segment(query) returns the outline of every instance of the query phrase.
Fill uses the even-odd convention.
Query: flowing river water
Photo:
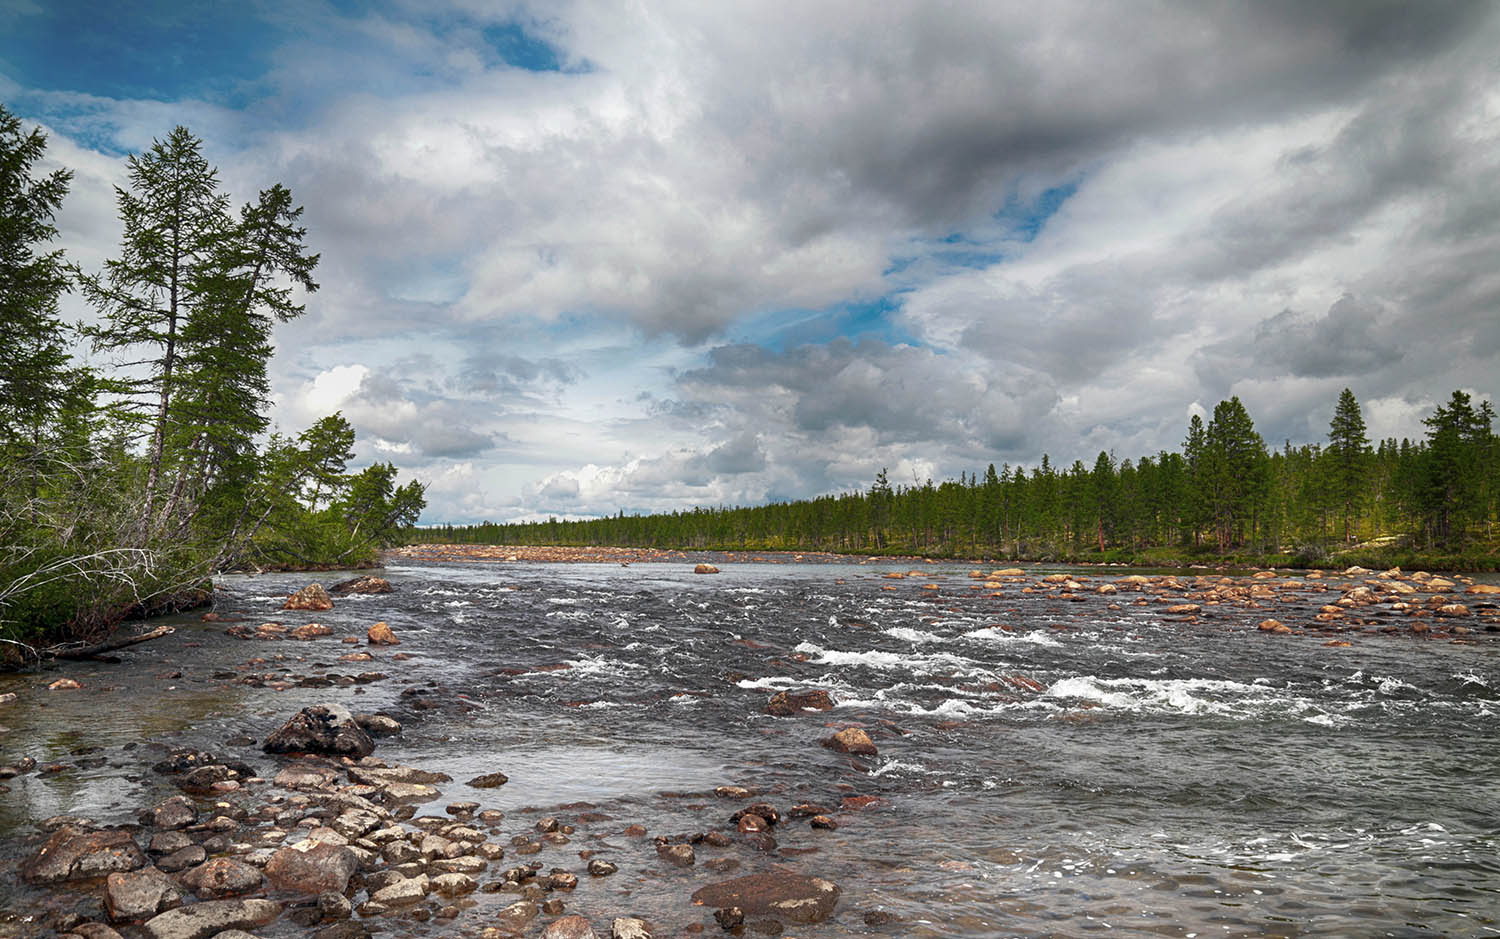
[[[502,832],[528,831],[540,812],[579,822],[571,845],[547,849],[546,866],[581,868],[581,848],[620,864],[620,874],[583,880],[567,906],[607,928],[610,916],[643,915],[670,937],[715,921],[687,901],[695,888],[721,877],[701,858],[728,857],[736,871],[795,870],[839,883],[841,900],[828,923],[788,929],[799,936],[1475,936],[1500,934],[1500,644],[1482,628],[1457,641],[1367,628],[1330,647],[1327,633],[1272,635],[1254,629],[1268,612],[1223,605],[1194,616],[1168,616],[1150,594],[1059,596],[1056,589],[1024,590],[1042,570],[995,590],[969,580],[966,567],[923,565],[920,577],[886,578],[906,564],[725,564],[717,576],[695,575],[690,564],[417,563],[403,560],[383,571],[396,591],[341,599],[321,614],[280,613],[280,600],[310,579],[286,574],[224,579],[215,610],[224,617],[320,623],[359,637],[372,621],[386,620],[403,642],[373,662],[347,665],[338,640],[249,642],[226,635],[224,623],[177,617],[178,632],[120,653],[121,662],[0,677],[0,764],[28,754],[61,770],[16,777],[0,795],[0,906],[19,914],[59,901],[20,885],[15,860],[37,843],[35,823],[57,813],[84,813],[103,823],[132,822],[139,808],[175,791],[146,767],[180,745],[224,751],[273,776],[277,761],[234,737],[263,737],[299,706],[337,701],[353,710],[386,711],[406,724],[376,754],[387,760],[448,772],[456,781],[500,769],[511,781],[499,790],[470,790],[459,781],[443,788],[443,801],[466,799],[506,812]],[[798,801],[838,807],[849,796],[877,796],[875,804],[837,812],[832,832],[784,820],[775,849],[704,850],[697,868],[669,869],[629,823],[656,835],[722,829],[736,805],[712,796],[718,786],[745,786],[784,810]],[[476,935],[506,899],[474,894],[475,906],[442,926],[400,920],[393,935]],[[779,689],[824,688],[838,704],[829,712],[773,718],[764,704]],[[818,745],[845,725],[864,726],[879,746],[878,757],[851,757]],[[1289,594],[1273,613],[1289,623],[1305,621],[1328,598]],[[390,676],[367,685],[337,678],[374,668]],[[85,687],[48,693],[60,673]],[[290,681],[245,683],[244,675],[281,675]],[[298,935],[289,923],[262,935]]]

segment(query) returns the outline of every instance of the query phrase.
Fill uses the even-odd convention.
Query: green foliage
[[[354,430],[336,413],[292,440],[275,433],[266,439],[272,327],[304,312],[296,298],[318,289],[311,275],[319,259],[303,247],[302,210],[278,183],[233,215],[198,139],[181,126],[129,162],[129,187],[116,191],[123,231],[119,255],[98,272],[76,280],[101,317],[83,336],[112,360],[107,373],[71,368],[65,351],[69,334],[56,317],[57,296],[71,281],[60,253],[41,250],[55,234],[51,220],[67,189],[66,170],[36,179],[31,170],[46,148],[40,132],[27,132],[0,106],[0,459],[0,656],[40,640],[100,632],[127,614],[168,608],[200,598],[205,576],[228,567],[268,563],[324,566],[364,563],[401,528],[414,524],[425,503],[421,483],[395,486],[396,467],[381,463],[351,477],[344,471],[353,454]]]
[[[1385,440],[1371,453],[1352,392],[1340,395],[1330,449],[1308,445],[1269,452],[1238,398],[1218,403],[1209,423],[1194,415],[1182,450],[1118,462],[1100,452],[1089,469],[1079,460],[1060,473],[1045,454],[1036,468],[1010,467],[943,482],[892,487],[883,469],[868,490],[758,507],[708,508],[650,516],[616,516],[592,520],[411,529],[407,541],[535,545],[610,545],[685,549],[826,551],[858,554],[1131,563],[1164,566],[1184,563],[1343,566],[1385,556],[1394,564],[1465,569],[1495,569],[1496,548],[1482,543],[1498,513],[1500,444],[1490,430],[1493,415],[1487,403],[1474,408],[1461,392],[1429,419],[1428,442]],[[1338,447],[1358,452],[1359,492],[1338,489]],[[1346,523],[1352,535],[1396,541],[1396,548],[1337,550]]]

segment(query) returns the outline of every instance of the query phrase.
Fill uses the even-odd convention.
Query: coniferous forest
[[[0,655],[13,659],[33,655],[38,643],[95,638],[125,616],[189,605],[200,600],[211,572],[261,566],[355,566],[372,562],[379,547],[416,521],[425,503],[421,484],[396,485],[396,467],[380,463],[351,474],[355,431],[336,413],[292,435],[270,431],[268,370],[274,326],[304,313],[299,299],[315,291],[318,256],[308,250],[293,194],[277,183],[236,209],[203,154],[203,142],[180,126],[128,161],[128,182],[115,193],[122,232],[117,253],[98,271],[80,270],[55,247],[55,217],[69,190],[70,171],[39,172],[47,140],[0,105],[0,530]],[[59,299],[69,290],[80,293],[94,313],[87,325],[68,325],[59,314]]]
[[[1036,467],[1004,466],[946,481],[893,484],[883,470],[867,490],[757,507],[699,508],[689,512],[583,520],[413,529],[407,536],[413,542],[622,546],[730,550],[788,550],[942,557],[1144,563],[1237,561],[1296,565],[1401,564],[1460,569],[1500,568],[1495,526],[1500,513],[1500,440],[1493,431],[1494,409],[1459,390],[1425,419],[1425,438],[1370,442],[1357,397],[1346,388],[1332,405],[1326,441],[1269,449],[1237,396],[1220,402],[1207,422],[1192,416],[1181,449],[1119,461],[1110,452],[1060,468],[1044,454]]]

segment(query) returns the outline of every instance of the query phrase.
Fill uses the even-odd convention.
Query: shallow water
[[[385,570],[396,594],[340,599],[330,614],[280,614],[280,599],[307,581],[305,574],[227,579],[216,609],[251,621],[322,622],[347,635],[386,619],[412,658],[345,666],[336,640],[270,643],[229,638],[221,625],[181,616],[177,635],[122,652],[123,663],[63,669],[88,687],[82,693],[40,690],[59,673],[0,678],[24,700],[0,709],[0,756],[65,761],[65,772],[12,779],[0,805],[0,837],[25,839],[34,820],[68,810],[119,823],[169,789],[146,769],[157,746],[193,745],[244,758],[271,774],[270,758],[223,745],[235,733],[263,736],[300,705],[330,701],[399,715],[408,729],[376,751],[383,758],[450,772],[457,779],[501,769],[512,781],[494,792],[444,785],[444,802],[468,798],[507,812],[504,835],[529,828],[528,808],[602,816],[538,860],[579,870],[578,849],[593,849],[621,864],[620,875],[580,886],[567,907],[595,918],[641,913],[675,930],[712,919],[686,899],[715,873],[662,869],[649,844],[619,834],[632,821],[659,835],[719,829],[734,808],[709,792],[728,783],[759,790],[781,809],[804,800],[836,807],[847,794],[880,796],[887,804],[841,814],[838,832],[783,825],[776,853],[724,848],[744,872],[781,866],[829,878],[844,888],[835,920],[797,935],[977,936],[1126,935],[1205,936],[1486,935],[1500,933],[1500,842],[1493,799],[1500,768],[1500,647],[1486,637],[1467,645],[1363,631],[1348,649],[1322,646],[1326,636],[1267,636],[1253,630],[1266,611],[1214,607],[1191,623],[1124,594],[1072,602],[1007,586],[999,598],[974,588],[961,569],[929,565],[919,579],[885,580],[895,565],[726,565],[719,576],[694,576],[689,565],[410,564]],[[284,669],[299,675],[381,670],[392,677],[366,686],[270,690],[213,677]],[[773,719],[761,710],[775,688],[828,687],[839,703],[832,713]],[[861,761],[819,747],[828,724],[869,727],[881,754]],[[479,895],[458,926],[478,928],[503,900]],[[1293,601],[1272,612],[1291,622],[1327,597]],[[18,909],[36,898],[13,885],[0,899]],[[868,911],[893,913],[896,923],[866,926]],[[413,687],[439,706],[414,712]],[[453,929],[404,924],[402,931],[439,935]]]

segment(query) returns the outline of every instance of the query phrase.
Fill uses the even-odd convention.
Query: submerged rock
[[[804,711],[827,711],[832,709],[835,703],[830,693],[820,688],[802,691],[779,691],[771,696],[765,708],[766,713],[776,716],[792,716]]]
[[[182,876],[182,883],[200,899],[213,900],[249,893],[260,889],[262,881],[261,873],[255,868],[231,858],[219,857],[208,861]]]
[[[840,894],[840,887],[822,878],[783,873],[768,873],[751,875],[702,887],[691,896],[694,904],[722,909],[740,908],[748,919],[768,917],[795,923],[808,924],[823,922],[832,914]]]
[[[542,939],[598,939],[597,933],[593,929],[591,924],[585,917],[577,915],[566,915],[548,925],[542,934]]]
[[[374,751],[374,742],[346,711],[317,706],[303,709],[268,737],[262,747],[266,752],[279,753],[305,752],[344,756],[365,757]]]
[[[282,609],[287,610],[310,611],[325,611],[333,609],[333,603],[328,593],[321,584],[313,583],[290,595],[284,603]]]

